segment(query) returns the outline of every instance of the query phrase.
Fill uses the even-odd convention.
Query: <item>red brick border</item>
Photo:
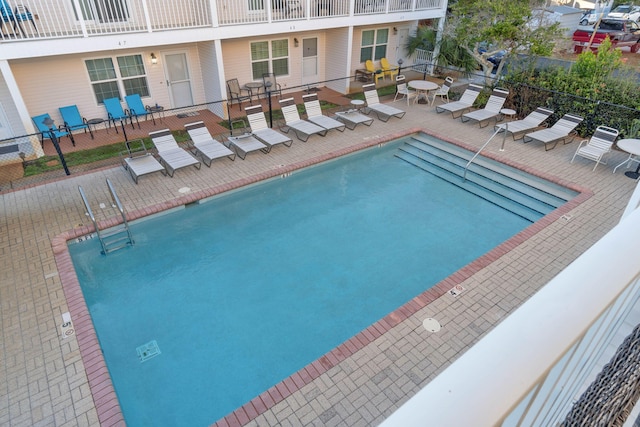
[[[493,154],[482,155],[573,190],[579,193],[576,197],[477,259],[438,283],[300,370],[269,389],[218,421],[214,425],[219,427],[238,426],[246,424],[363,348],[474,274],[492,263],[554,222],[562,216],[590,198],[594,194],[591,190]],[[96,333],[69,254],[67,241],[94,232],[93,227],[83,226],[58,235],[52,241],[53,252],[69,310],[74,321],[78,343],[101,426],[124,426],[125,422],[97,337]],[[310,159],[186,195],[153,206],[127,213],[130,221],[191,203],[235,189],[355,152],[417,133],[425,133],[473,152],[476,148],[442,135],[419,128],[411,128],[353,146],[338,150]],[[118,217],[99,223],[100,228],[107,228],[119,224]]]

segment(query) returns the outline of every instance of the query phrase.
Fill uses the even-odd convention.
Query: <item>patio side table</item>
[[[151,115],[152,120],[154,125],[156,124],[154,114],[158,114],[159,119],[161,123],[163,122],[164,114],[164,107],[156,104],[155,106],[151,106],[147,108],[147,109]]]
[[[252,105],[252,100],[255,93],[256,99],[259,99],[259,95],[260,89],[264,87],[264,84],[260,82],[250,82],[245,84],[245,88],[249,91],[250,99],[250,105]]]
[[[105,120],[101,118],[93,118],[88,120],[87,121],[87,125],[90,130],[93,126],[93,131],[96,131],[96,126],[105,122]],[[106,124],[104,126],[104,127],[108,134],[108,128]],[[91,132],[90,131],[91,137],[91,139],[94,139],[93,133]]]

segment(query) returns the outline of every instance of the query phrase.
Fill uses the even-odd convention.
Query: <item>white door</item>
[[[190,76],[187,59],[185,53],[164,54],[165,73],[171,101],[171,108],[178,108],[193,105],[193,98],[190,80]]]
[[[307,84],[316,83],[318,80],[318,43],[317,38],[303,38],[302,41],[303,53],[302,76],[302,84]]]
[[[0,102],[0,140],[6,139],[10,138],[14,136],[13,132],[10,126],[5,112],[3,107]]]

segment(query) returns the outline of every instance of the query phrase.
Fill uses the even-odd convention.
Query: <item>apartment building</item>
[[[349,77],[364,66],[364,60],[386,57],[394,64],[401,58],[407,63],[404,41],[421,20],[444,18],[448,0],[173,0],[3,0],[0,4],[3,18],[0,55],[0,141],[36,132],[31,117],[48,113],[57,125],[63,123],[57,108],[75,104],[85,118],[107,118],[102,99],[138,93],[146,104],[174,108],[209,103],[208,108],[221,117],[225,116],[224,103],[216,102],[227,99],[226,79],[237,78],[241,85],[261,81],[263,72],[274,72],[283,89],[320,82],[334,90],[345,93],[349,90]],[[30,142],[17,141],[28,158],[43,155],[38,143],[33,137]]]

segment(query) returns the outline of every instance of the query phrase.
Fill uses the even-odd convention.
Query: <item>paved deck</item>
[[[0,344],[0,425],[122,425],[122,421],[92,327],[73,277],[63,241],[89,231],[77,188],[81,184],[94,202],[108,200],[105,178],[111,178],[127,210],[135,217],[174,206],[363,146],[371,145],[419,128],[465,146],[480,147],[492,133],[491,127],[483,128],[435,112],[432,106],[396,102],[395,106],[408,110],[406,117],[384,123],[376,119],[371,127],[358,126],[355,131],[331,132],[324,138],[313,136],[305,144],[295,139],[292,148],[276,147],[268,155],[258,154],[233,162],[227,159],[214,162],[211,168],[178,170],[173,178],[156,175],[141,178],[137,186],[120,167],[110,167],[42,185],[0,195],[0,299],[2,338]],[[505,152],[498,151],[499,141],[487,148],[487,154],[584,190],[576,200],[548,216],[414,300],[218,422],[219,425],[334,425],[367,426],[379,423],[617,223],[636,182],[611,169],[627,155],[614,151],[607,166],[600,166],[592,173],[593,163],[580,159],[570,164],[577,142],[546,151],[535,143],[512,142],[509,137]],[[61,338],[62,313],[71,312],[77,334]],[[443,326],[439,333],[428,333],[421,325],[426,317],[436,318]],[[445,292],[458,283],[466,290],[456,298]],[[186,195],[178,191],[185,186],[191,189]],[[114,222],[110,216],[100,220]]]

